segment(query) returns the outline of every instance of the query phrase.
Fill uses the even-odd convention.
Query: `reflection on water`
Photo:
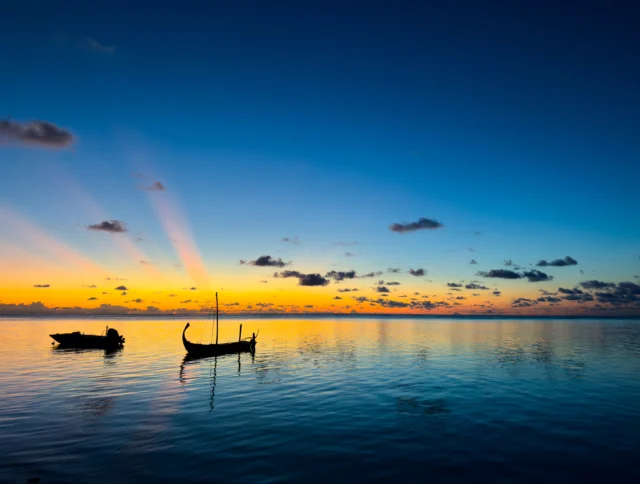
[[[640,322],[626,321],[340,319],[336,320],[243,320],[246,332],[263,328],[257,352],[198,359],[187,358],[180,339],[183,320],[108,321],[128,338],[124,348],[114,352],[52,348],[47,334],[81,328],[86,332],[100,331],[105,320],[7,320],[0,322],[0,386],[0,482],[22,482],[36,474],[45,482],[210,482],[213,475],[218,482],[298,481],[387,481],[566,482],[631,481],[640,477],[634,463],[640,443]],[[237,323],[221,325],[221,341],[237,339]]]

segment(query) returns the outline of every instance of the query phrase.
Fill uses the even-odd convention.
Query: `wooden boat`
[[[241,338],[242,330],[242,323],[240,326],[239,340],[235,342],[223,343],[218,344],[218,296],[216,292],[216,344],[201,344],[189,342],[186,338],[186,331],[190,326],[189,321],[184,328],[182,335],[182,342],[189,356],[197,358],[202,357],[216,356],[244,352],[255,352],[257,334],[253,333],[252,337],[243,339]]]
[[[60,344],[60,347],[68,348],[109,349],[114,349],[121,348],[125,342],[125,338],[118,333],[114,328],[107,328],[106,335],[86,335],[78,331],[70,333],[61,333],[51,334],[50,337]]]

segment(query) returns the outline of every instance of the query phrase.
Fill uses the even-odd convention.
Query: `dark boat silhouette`
[[[216,292],[216,344],[201,344],[189,342],[186,338],[186,331],[190,326],[189,321],[184,328],[182,335],[182,342],[189,356],[197,358],[202,357],[216,356],[244,352],[255,352],[257,334],[254,333],[250,338],[241,339],[242,329],[242,323],[240,326],[239,340],[235,342],[223,343],[218,344],[218,296]]]
[[[60,344],[60,347],[67,348],[106,349],[114,349],[121,348],[125,342],[125,338],[118,333],[114,328],[107,328],[106,335],[87,335],[78,331],[70,333],[61,333],[51,334],[50,337]]]

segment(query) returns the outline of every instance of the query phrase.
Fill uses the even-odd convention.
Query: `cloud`
[[[129,301],[129,302],[135,303],[139,303],[137,304],[143,303],[143,300],[141,299],[137,299]]]
[[[344,293],[342,292],[349,292],[358,291],[358,289],[356,288],[348,289],[350,288],[346,288],[342,289],[338,289],[338,292]]]
[[[86,300],[90,301],[97,300],[99,299],[96,297],[91,297]]]
[[[338,242],[333,242],[332,245],[334,245],[346,247],[352,246],[359,245],[359,242],[355,241],[336,241]]]
[[[447,285],[449,287],[459,288],[463,286],[464,285],[456,283],[448,282]]]
[[[505,266],[510,267],[508,266],[512,266],[514,265],[512,261],[513,260],[505,260],[504,263]]]
[[[190,287],[189,290],[191,291],[195,291],[198,289],[195,287]]]
[[[149,191],[166,191],[166,187],[159,181],[155,181],[151,186],[143,188],[146,190]]]
[[[536,265],[540,267],[553,266],[558,267],[576,265],[579,263],[577,261],[569,256],[567,256],[563,259],[557,259],[552,261],[540,260]]]
[[[117,287],[114,289],[120,291],[124,291],[128,290],[126,286],[122,285]]]
[[[474,259],[473,258],[470,262],[471,265],[475,265],[479,263]]]
[[[89,225],[87,228],[91,230],[103,231],[111,233],[122,233],[127,231],[124,222],[116,220],[109,221],[104,221],[97,224]]]
[[[387,271],[389,273],[400,273],[401,271],[401,269],[399,268],[388,268]]]
[[[324,277],[329,279],[333,279],[335,281],[341,281],[347,279],[354,279],[356,276],[356,272],[353,270],[349,271],[331,271],[327,273]]]
[[[399,285],[401,285],[401,283],[396,281],[388,281],[386,284],[390,286]]]
[[[300,245],[299,237],[295,236],[290,238],[288,237],[284,237],[286,238],[281,239],[281,242],[290,243],[294,245]]]
[[[107,46],[102,44],[95,39],[91,37],[87,37],[81,40],[81,46],[87,50],[97,52],[103,54],[114,54],[116,50],[114,46]]]
[[[264,255],[257,258],[256,260],[248,262],[247,264],[260,267],[283,267],[291,263],[289,262],[284,262],[281,258],[275,259],[268,255]]]
[[[493,291],[492,294],[495,296],[501,296],[501,292],[496,290],[497,291]]]
[[[192,300],[183,300],[185,301],[180,301],[180,304],[183,304],[192,303]]]
[[[489,290],[489,288],[482,285],[480,285],[476,283],[468,283],[470,284],[466,284],[465,287],[466,289],[481,290]]]
[[[527,278],[529,282],[536,282],[549,281],[553,279],[553,277],[546,274],[546,273],[536,270],[529,271],[524,271],[522,276]]]
[[[537,301],[525,298],[518,298],[513,301],[512,306],[515,307],[530,307],[530,306],[538,304]]]
[[[479,275],[483,277],[492,278],[515,279],[519,279],[523,277],[522,275],[516,272],[510,270],[502,269],[493,269],[489,271],[481,271],[477,273]]]
[[[260,283],[268,283],[268,281],[266,280],[261,280]]]
[[[426,271],[424,269],[420,268],[416,269],[410,268],[408,272],[408,273],[412,275],[412,276],[419,277],[426,275]]]
[[[343,254],[347,257],[354,257],[357,255],[355,254],[350,252],[346,252]]]
[[[377,286],[375,290],[380,293],[389,293],[390,291],[387,287],[383,286]]]
[[[274,273],[274,277],[287,278],[293,277],[298,278],[300,286],[325,286],[329,284],[329,280],[316,273],[307,274],[301,273],[297,271],[292,271],[288,270],[278,273]]]
[[[147,265],[152,264],[148,261],[144,260],[140,260],[139,263],[142,265]]]
[[[540,296],[542,297],[538,297],[537,300],[539,302],[544,302],[555,303],[560,302],[563,300],[562,299],[557,297],[551,296]]]
[[[567,294],[571,295],[578,294],[583,294],[583,291],[577,288],[573,289],[569,289],[560,287],[557,291],[563,294]]]
[[[429,229],[435,229],[442,228],[443,224],[435,220],[426,218],[420,218],[417,222],[405,223],[393,223],[389,228],[391,231],[399,233],[413,232],[413,231]]]
[[[382,273],[381,271],[374,271],[376,272],[372,272],[359,276],[359,278],[367,278],[376,277],[383,274]]]
[[[36,288],[49,288],[50,286],[50,284],[37,284],[32,287]]]
[[[585,289],[606,289],[615,287],[617,285],[614,283],[608,283],[596,280],[592,280],[588,281],[580,282],[580,286],[584,288]]]
[[[336,300],[340,300],[343,299],[339,296],[336,296],[332,299]]]
[[[20,123],[9,120],[0,120],[0,145],[3,142],[14,142],[23,143],[29,145],[38,145],[42,147],[53,148],[60,148],[68,146],[74,143],[75,139],[73,135],[68,131],[53,124],[45,121],[34,121],[26,123]]]

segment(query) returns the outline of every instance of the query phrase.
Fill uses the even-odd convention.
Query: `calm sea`
[[[640,482],[640,321],[621,320],[307,319],[244,319],[244,336],[260,329],[256,353],[188,361],[180,339],[185,320],[79,319],[4,319],[0,320],[0,482],[23,483],[38,476],[40,483],[173,482],[546,482]],[[47,334],[77,330],[100,334],[108,323],[128,340],[123,350],[109,354],[99,350],[73,351],[55,349]],[[194,320],[186,335],[193,341],[211,339],[211,325]],[[239,319],[225,319],[221,324],[220,341],[237,339]]]

